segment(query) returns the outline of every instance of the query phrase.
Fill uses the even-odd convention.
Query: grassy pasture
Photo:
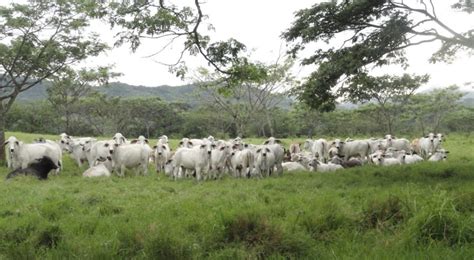
[[[83,258],[102,259],[135,258],[174,259],[203,258],[227,259],[282,258],[354,258],[397,259],[401,258],[430,259],[472,259],[474,252],[474,144],[472,136],[449,135],[444,147],[451,151],[448,162],[388,167],[369,166],[326,174],[299,172],[261,180],[224,178],[223,180],[197,183],[192,180],[171,181],[167,178],[156,174],[150,166],[149,176],[133,176],[91,179],[82,179],[81,174],[84,169],[79,169],[67,155],[64,159],[65,171],[59,176],[51,176],[48,181],[39,181],[32,178],[21,178],[0,182],[0,258]],[[25,141],[31,141],[39,135],[19,133],[6,133]],[[0,177],[4,178],[9,170],[0,166]],[[57,136],[41,135],[52,140]],[[179,140],[171,140],[174,147]],[[257,138],[249,142],[260,143]]]

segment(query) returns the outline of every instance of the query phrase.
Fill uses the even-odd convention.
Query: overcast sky
[[[294,1],[272,0],[204,0],[202,6],[203,12],[210,17],[205,23],[210,23],[215,27],[215,31],[209,33],[213,41],[234,38],[244,43],[251,52],[252,59],[268,62],[274,61],[278,55],[282,46],[285,47],[285,43],[280,37],[281,33],[290,26],[294,18],[294,12],[300,9],[309,7],[319,1],[301,0]],[[183,44],[177,43],[170,46],[159,55],[149,58],[145,57],[154,53],[167,42],[160,40],[149,40],[138,49],[137,53],[131,53],[127,45],[112,50],[91,61],[86,65],[115,64],[115,71],[125,74],[115,80],[130,84],[147,86],[170,85],[181,85],[190,81],[183,81],[168,72],[168,67],[159,63],[174,63]],[[431,81],[424,87],[441,87],[453,84],[462,85],[466,82],[474,81],[474,58],[463,55],[452,64],[429,64],[427,60],[440,44],[434,43],[412,47],[407,51],[410,66],[406,72],[396,66],[376,71],[377,74],[387,73],[392,74],[399,74],[404,72],[431,75]],[[454,11],[448,6],[458,0],[432,0],[436,4],[438,17],[450,26],[459,31],[474,27],[474,15]],[[93,28],[112,44],[113,33],[107,25],[97,25]],[[201,57],[185,59],[192,69],[206,64]],[[294,71],[299,71],[299,77],[305,77],[312,69],[296,67]],[[174,0],[188,5],[193,7],[193,0]],[[8,2],[22,2],[19,0],[1,0],[4,4]]]

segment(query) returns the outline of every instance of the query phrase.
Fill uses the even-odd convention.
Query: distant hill
[[[107,96],[128,98],[147,97],[160,97],[163,101],[170,102],[182,102],[193,106],[200,104],[200,98],[196,98],[196,85],[191,85],[173,86],[163,85],[154,87],[136,86],[118,82],[111,82],[108,87],[102,87],[97,89],[98,91],[107,95]],[[20,101],[27,101],[42,100],[47,98],[47,94],[46,90],[50,82],[46,82],[28,90],[20,94],[17,99]],[[468,91],[464,97],[459,101],[464,105],[474,107],[474,91]],[[354,109],[358,107],[358,105],[347,102],[343,102],[338,105],[338,108],[350,109]],[[294,101],[293,99],[288,98],[283,102],[278,106],[284,108],[289,108]]]
[[[108,87],[103,87],[96,89],[101,93],[114,97],[134,98],[139,97],[159,97],[165,101],[172,102],[177,102],[179,101],[187,103],[193,99],[193,94],[196,86],[191,85],[186,85],[173,87],[168,85],[153,87],[135,86],[119,82],[111,82]],[[50,83],[46,82],[21,93],[18,97],[18,100],[23,101],[29,101],[47,99],[47,92],[46,90]]]
[[[136,86],[118,82],[111,82],[108,87],[103,87],[96,89],[100,92],[112,97],[134,98],[143,97],[158,97],[167,102],[180,102],[188,104],[192,106],[198,105],[201,101],[201,99],[197,97],[197,89],[195,85],[170,86],[164,85],[154,87]],[[21,93],[16,100],[23,101],[43,100],[47,98],[47,87],[49,86],[50,82],[45,82],[26,91]],[[282,102],[281,101],[280,107],[284,108],[288,108],[291,106],[292,100],[288,98]]]

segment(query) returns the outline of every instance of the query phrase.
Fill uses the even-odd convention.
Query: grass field
[[[371,259],[474,259],[474,139],[470,136],[449,136],[444,146],[451,152],[447,162],[388,167],[383,168],[371,166],[325,174],[302,172],[259,180],[226,178],[222,180],[197,183],[192,180],[172,181],[153,172],[151,166],[149,176],[134,176],[91,179],[82,179],[81,174],[84,169],[78,169],[68,157],[64,158],[65,170],[60,176],[51,176],[47,182],[29,178],[21,178],[0,182],[0,258],[18,259],[25,258],[69,258],[106,259],[129,258],[178,259],[201,258],[236,259],[275,258],[338,259],[342,258]],[[7,133],[29,142],[39,136],[19,133]],[[9,170],[0,166],[0,175],[3,179]],[[53,136],[42,135],[48,138],[57,139]]]

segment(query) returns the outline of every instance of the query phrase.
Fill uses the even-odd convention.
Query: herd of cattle
[[[424,160],[435,161],[446,160],[448,151],[442,148],[443,135],[430,133],[426,136],[412,141],[388,135],[380,139],[373,138],[362,140],[347,139],[343,142],[339,139],[329,142],[323,139],[313,140],[308,139],[302,144],[294,143],[286,150],[279,139],[271,137],[261,145],[246,144],[240,137],[230,140],[217,140],[211,136],[201,139],[184,138],[179,142],[179,146],[174,152],[170,147],[167,136],[161,136],[153,148],[149,146],[147,138],[141,136],[134,140],[129,141],[120,133],[115,134],[111,140],[99,140],[90,137],[76,138],[63,133],[58,141],[46,140],[41,138],[33,143],[24,143],[13,136],[9,137],[5,143],[8,167],[14,170],[6,178],[18,175],[34,175],[41,179],[46,179],[49,171],[55,169],[58,174],[63,167],[62,158],[63,152],[69,153],[80,168],[86,161],[89,167],[82,175],[86,177],[109,176],[114,172],[123,177],[126,169],[134,169],[137,174],[147,175],[149,162],[153,162],[157,172],[161,172],[175,179],[193,176],[198,180],[220,178],[227,173],[235,177],[266,177],[272,174],[281,175],[284,170],[289,171],[305,170],[321,172],[333,171],[344,168],[359,166],[369,163],[382,166],[417,163]]]

